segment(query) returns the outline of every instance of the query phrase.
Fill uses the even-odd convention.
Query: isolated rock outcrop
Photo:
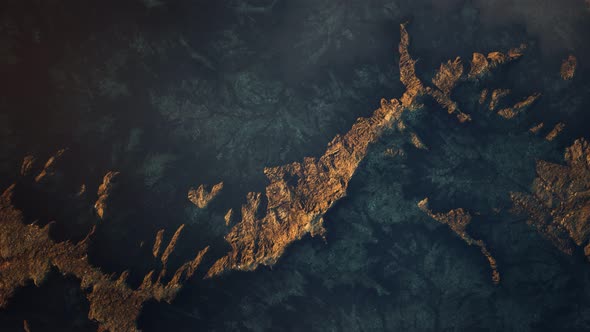
[[[44,180],[48,177],[54,176],[55,172],[55,166],[57,162],[62,156],[65,153],[66,149],[60,149],[52,156],[48,159],[43,168],[38,174],[35,178],[35,182],[40,182]]]
[[[443,224],[445,224],[462,239],[469,245],[475,245],[480,248],[481,251],[488,261],[492,272],[492,280],[494,284],[498,284],[500,281],[500,275],[498,270],[496,261],[487,248],[486,244],[481,240],[476,240],[467,233],[466,228],[471,222],[472,218],[470,214],[461,208],[452,210],[446,213],[434,213],[430,210],[427,197],[418,203],[418,207],[432,218]]]
[[[511,91],[508,89],[494,89],[492,92],[490,101],[489,105],[489,109],[490,111],[494,111],[502,98],[508,95]]]
[[[35,163],[36,159],[34,156],[30,155],[23,157],[23,161],[21,166],[20,175],[22,176],[26,176],[30,174]]]
[[[563,61],[560,70],[560,74],[563,80],[572,80],[575,75],[576,70],[577,66],[577,59],[574,55],[570,55],[565,59]]]
[[[110,171],[103,176],[103,181],[99,187],[97,193],[98,198],[94,206],[98,216],[102,219],[105,217],[105,213],[107,208],[107,202],[113,188],[114,184],[114,179],[120,172]]]
[[[559,123],[557,123],[550,132],[546,135],[545,139],[548,141],[552,141],[562,132],[565,127],[565,124],[561,122]]]
[[[529,130],[531,133],[536,134],[544,127],[544,123],[540,122],[542,123],[539,123],[530,128]]]

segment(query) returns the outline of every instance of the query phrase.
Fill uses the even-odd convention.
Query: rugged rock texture
[[[494,89],[491,95],[491,99],[489,105],[489,109],[490,111],[494,111],[499,103],[500,99],[506,96],[510,93],[510,89]]]
[[[13,206],[12,198],[15,185],[11,185],[0,197],[0,308],[5,307],[17,288],[24,286],[31,280],[37,285],[44,281],[52,266],[65,275],[71,275],[81,280],[81,289],[88,290],[87,296],[90,306],[89,318],[99,321],[99,331],[137,331],[136,322],[143,304],[150,299],[171,302],[179,291],[183,282],[192,276],[208,249],[206,248],[199,252],[195,258],[179,267],[169,282],[164,283],[162,279],[165,274],[165,268],[157,279],[153,280],[154,270],[147,274],[138,289],[131,289],[125,282],[127,272],[122,273],[117,279],[105,274],[88,262],[87,251],[90,234],[82,241],[76,244],[69,242],[54,242],[49,235],[49,225],[42,227],[24,224],[22,213]]]
[[[534,177],[534,159],[554,160],[555,147],[563,143],[543,139],[558,121],[566,122],[570,131],[582,134],[589,124],[583,122],[590,84],[581,65],[572,81],[562,81],[559,72],[562,58],[572,53],[584,62],[583,50],[571,38],[584,36],[566,28],[574,21],[555,14],[538,20],[538,13],[571,6],[546,0],[452,1],[320,1],[230,0],[209,2],[149,0],[127,2],[7,0],[0,15],[0,58],[14,54],[16,65],[0,64],[5,84],[0,115],[0,163],[2,190],[19,171],[14,167],[31,151],[38,157],[25,186],[15,189],[15,206],[25,214],[26,222],[58,220],[50,233],[54,241],[78,241],[98,219],[94,210],[97,188],[108,169],[122,172],[110,197],[105,222],[99,222],[90,246],[89,261],[104,272],[130,270],[129,282],[135,290],[142,281],[138,276],[161,264],[161,256],[179,225],[186,223],[167,262],[170,278],[181,262],[208,244],[214,245],[197,273],[206,272],[214,261],[228,253],[219,240],[242,218],[240,209],[249,190],[263,193],[259,209],[266,212],[264,167],[284,165],[308,156],[319,158],[336,133],[346,134],[358,116],[369,117],[381,98],[399,98],[404,91],[390,41],[399,37],[396,23],[408,16],[418,26],[408,25],[416,74],[426,87],[441,91],[432,81],[441,65],[461,54],[463,73],[450,97],[473,121],[461,125],[425,93],[415,101],[433,107],[404,114],[405,132],[386,131],[369,150],[349,184],[346,196],[325,215],[328,245],[307,238],[288,248],[276,267],[197,282],[183,290],[172,306],[147,304],[138,324],[152,331],[184,331],[189,329],[271,331],[453,331],[480,329],[489,331],[538,329],[582,331],[590,328],[590,266],[580,266],[580,259],[566,259],[523,222],[515,222],[505,209],[511,191],[527,192]],[[24,318],[33,330],[96,331],[96,322],[87,321],[88,304],[73,278],[51,273],[39,290],[33,285],[20,289],[5,310],[0,310],[0,330],[22,331]],[[502,287],[492,286],[488,264],[477,250],[417,208],[416,203],[427,195],[436,214],[461,206],[474,217],[466,232],[485,241],[502,267]],[[509,68],[479,81],[465,81],[473,51],[482,51],[485,63],[490,50],[506,51],[524,40],[534,41],[527,57],[508,64]],[[188,188],[225,181],[223,192],[203,210],[186,200]],[[31,183],[46,162],[45,150],[71,145],[48,185]],[[543,92],[543,100],[509,122],[494,113],[537,91]],[[502,99],[493,113],[486,106],[495,88],[512,88],[514,97]],[[416,150],[411,143],[411,132],[420,137],[430,150]],[[59,177],[67,157],[75,178]],[[158,252],[152,253],[156,232],[164,227]],[[543,121],[546,125],[537,137],[526,130]],[[488,88],[485,105],[476,105],[480,90]],[[235,215],[228,228],[223,217],[231,206]],[[561,32],[557,41],[544,37],[547,30]],[[82,197],[73,196],[83,182],[88,188]],[[257,10],[271,2],[278,4],[271,10]]]
[[[399,65],[400,73],[400,80],[406,88],[406,90],[400,100],[403,106],[410,108],[416,108],[420,106],[416,102],[416,98],[424,93],[425,89],[420,79],[416,76],[415,67],[416,60],[413,59],[410,55],[408,49],[410,42],[409,35],[405,27],[405,23],[400,26],[401,40],[398,48],[400,55]]]
[[[66,149],[60,149],[52,156],[48,159],[43,168],[40,172],[35,178],[36,183],[37,182],[41,182],[42,181],[47,177],[54,175],[55,170],[55,166],[57,162],[60,158],[65,153]]]
[[[537,134],[544,126],[544,122],[543,124],[542,122],[536,125],[535,125],[529,129],[530,132],[534,134]]]
[[[455,113],[460,122],[470,121],[470,116],[461,112],[450,98],[451,93],[463,76],[463,68],[459,58],[442,64],[433,81],[435,87],[426,87],[416,75],[415,64],[408,51],[409,37],[404,24],[400,25],[401,39],[399,46],[400,58],[400,81],[407,87],[399,102],[395,99],[388,101],[383,99],[380,107],[369,119],[359,118],[349,132],[332,140],[323,156],[319,158],[305,158],[303,162],[265,169],[265,173],[270,182],[266,189],[266,194],[249,192],[246,203],[241,208],[241,221],[236,224],[225,237],[231,248],[229,253],[215,262],[206,275],[210,278],[230,270],[254,270],[260,265],[271,266],[276,263],[288,245],[308,234],[315,235],[324,235],[323,216],[335,202],[345,196],[348,183],[360,162],[364,158],[370,143],[374,142],[383,130],[395,124],[401,132],[406,125],[399,119],[405,110],[414,111],[421,107],[418,98],[425,95],[430,95],[450,113]],[[489,54],[490,61],[485,67],[485,71],[519,57],[517,50],[511,50],[508,55],[497,52]],[[494,281],[500,280],[493,259],[482,242],[467,238],[463,238],[471,244],[477,244],[489,260],[494,272]],[[416,135],[411,133],[410,142],[419,149],[427,148]]]
[[[224,216],[224,219],[226,226],[229,226],[232,221],[233,217],[233,209],[230,208]]]
[[[536,167],[537,176],[533,184],[533,190],[532,194],[516,193],[511,194],[515,212],[529,215],[528,223],[550,240],[555,246],[565,253],[572,254],[576,246],[586,247],[586,254],[590,260],[590,253],[588,249],[590,234],[590,144],[584,139],[577,139],[573,145],[566,149],[564,157],[566,165],[561,165],[539,160]]]
[[[470,120],[470,116],[461,112],[451,97],[454,88],[464,80],[483,76],[492,68],[519,57],[519,53],[512,51],[505,55],[501,53],[493,53],[472,63],[470,74],[466,76],[460,58],[443,63],[432,81],[433,87],[425,86],[416,75],[415,64],[408,51],[409,35],[402,24],[400,46],[400,79],[407,89],[399,100],[382,100],[381,107],[368,118],[360,118],[345,135],[334,138],[320,158],[306,158],[301,162],[264,169],[269,182],[264,193],[249,193],[240,213],[236,213],[236,223],[225,238],[232,250],[217,260],[207,272],[207,277],[213,277],[230,270],[251,271],[262,265],[273,266],[290,244],[308,234],[324,235],[323,216],[335,202],[345,196],[351,178],[366,155],[369,145],[374,142],[387,127],[398,128],[416,148],[427,148],[410,126],[404,133],[406,125],[401,119],[402,114],[421,108],[419,97],[431,97],[462,122]],[[3,253],[0,267],[2,287],[6,295],[0,298],[6,300],[14,290],[30,279],[39,282],[46,276],[49,266],[54,266],[63,273],[81,278],[83,289],[92,289],[87,296],[91,304],[90,317],[100,322],[102,329],[121,330],[136,330],[134,322],[144,302],[150,299],[171,301],[185,280],[193,275],[208,248],[200,251],[194,259],[179,268],[168,283],[162,282],[166,275],[166,266],[185,225],[178,228],[164,249],[164,230],[158,230],[152,251],[153,257],[161,261],[163,269],[156,277],[154,271],[147,274],[141,286],[135,290],[126,285],[124,272],[116,281],[88,263],[86,256],[87,239],[78,244],[56,243],[49,238],[46,228],[24,225],[20,218],[3,218],[0,227],[15,226],[3,233],[16,238],[31,230],[38,233],[39,240],[34,240],[23,252],[21,260],[13,259],[11,255]],[[419,205],[429,216],[447,225],[467,243],[478,246],[487,259],[492,269],[492,278],[496,284],[500,279],[495,262],[483,241],[474,239],[465,231],[472,217],[462,209],[453,210],[445,214],[435,214],[428,209],[426,200]],[[188,199],[199,208],[205,208],[224,186],[222,182],[209,189],[202,185],[189,191]],[[383,153],[391,157],[407,157],[403,149],[395,144]],[[109,191],[112,175],[104,180],[99,191],[99,198]],[[40,258],[38,248],[48,248],[55,252]],[[224,217],[226,224],[232,223],[233,210],[231,208]],[[8,209],[2,209],[2,216],[16,210],[10,204]],[[481,96],[481,104],[485,103],[488,93],[485,89]],[[51,172],[53,161],[44,168]],[[5,246],[2,242],[2,248],[12,248],[12,242]],[[104,216],[104,206],[98,214]],[[385,294],[380,287],[372,286]],[[354,253],[358,248],[349,251]]]
[[[216,261],[207,274],[207,277],[213,277],[229,270],[254,270],[260,265],[273,266],[282,254],[288,245],[308,234],[314,235],[324,235],[323,216],[335,202],[345,196],[348,183],[360,162],[366,154],[369,144],[375,141],[383,130],[398,121],[405,109],[415,109],[421,106],[414,99],[424,92],[423,83],[415,76],[414,61],[408,53],[409,38],[405,26],[401,24],[400,61],[400,80],[408,87],[401,99],[401,103],[395,99],[389,101],[382,99],[380,108],[376,110],[370,118],[359,118],[348,133],[342,136],[337,136],[330,142],[324,155],[319,158],[306,158],[301,162],[265,169],[265,173],[270,182],[266,189],[265,195],[251,192],[241,210],[242,219],[230,231],[225,238],[231,247],[231,251],[225,256]],[[266,204],[266,210],[262,211],[263,197]]]
[[[540,98],[541,94],[539,93],[535,93],[518,102],[511,106],[502,108],[497,112],[498,115],[506,119],[511,119],[523,112],[533,104]],[[506,89],[495,89],[491,92],[490,101],[488,107],[489,111],[495,111],[501,103],[502,99],[510,94],[512,90]],[[488,89],[483,89],[480,95],[479,102],[480,105],[483,105],[487,99],[488,93]]]
[[[560,122],[561,123],[557,123],[551,131],[546,135],[545,139],[548,141],[553,141],[561,132],[565,128],[565,124]]]
[[[478,79],[489,74],[491,70],[500,65],[517,59],[521,57],[526,45],[522,45],[517,48],[510,49],[507,54],[499,52],[491,52],[486,56],[480,53],[473,53],[471,63],[471,67],[470,71],[468,75],[468,79]]]
[[[481,91],[480,96],[478,101],[480,105],[483,105],[487,98],[489,91],[487,88],[485,88]]]
[[[418,207],[432,218],[443,224],[447,225],[469,245],[475,245],[479,247],[482,253],[488,261],[492,272],[492,280],[494,284],[498,284],[500,281],[500,276],[495,258],[491,254],[482,240],[477,240],[473,238],[467,233],[466,228],[471,222],[472,218],[470,214],[461,208],[452,210],[446,213],[434,213],[429,209],[428,202],[428,198],[426,198],[419,202]]]
[[[492,69],[521,57],[525,45],[512,49],[506,54],[499,52],[490,52],[487,57],[479,53],[474,53],[469,74],[464,75],[464,67],[459,57],[442,64],[432,80],[434,87],[424,85],[415,72],[415,62],[408,53],[409,37],[404,25],[401,25],[401,39],[399,47],[400,57],[400,79],[407,89],[400,100],[404,106],[414,110],[421,105],[416,100],[421,96],[427,95],[431,97],[450,114],[454,114],[461,123],[471,121],[471,116],[461,111],[456,102],[451,99],[452,90],[463,80],[476,80],[490,73]],[[512,118],[535,101],[540,95],[535,94],[509,108],[504,109],[498,114],[506,118]],[[492,92],[490,110],[494,110],[502,97],[507,95],[510,91],[505,89],[497,89]],[[479,103],[483,104],[487,97],[489,91],[485,88],[480,95]]]
[[[563,80],[572,80],[575,75],[576,70],[577,66],[577,59],[574,55],[569,55],[568,58],[564,59],[561,66],[560,70],[560,74]]]
[[[200,208],[204,208],[220,193],[223,188],[223,182],[219,182],[221,183],[216,184],[212,187],[210,191],[203,185],[200,185],[197,189],[191,188],[188,193],[188,199],[195,205]]]
[[[418,135],[414,133],[410,133],[410,140],[412,144],[412,145],[418,149],[426,150],[428,149],[427,147],[419,137]]]
[[[21,166],[20,175],[23,176],[27,176],[31,171],[33,167],[36,160],[35,156],[29,155],[25,157],[24,158]]]
[[[322,217],[335,202],[345,196],[348,183],[360,162],[364,157],[370,144],[378,137],[381,132],[400,117],[405,108],[395,99],[391,101],[382,100],[381,108],[375,111],[372,117],[358,119],[349,132],[332,140],[323,156],[319,158],[305,158],[302,163],[296,162],[288,165],[264,169],[270,182],[265,191],[266,211],[260,211],[263,197],[261,193],[249,193],[247,199],[241,210],[242,220],[230,230],[226,238],[232,249],[227,255],[216,261],[209,271],[206,277],[212,277],[229,270],[254,270],[260,265],[273,265],[283,253],[287,246],[307,234],[322,235],[324,231]]]
[[[427,87],[426,92],[432,96],[439,104],[447,110],[449,114],[457,113],[457,117],[461,123],[462,122],[470,121],[471,117],[459,110],[457,104],[451,98],[451,93],[458,83],[462,76],[463,72],[463,66],[459,56],[453,61],[450,60],[446,63],[441,64],[439,70],[432,81],[438,89]]]
[[[107,202],[113,188],[114,184],[113,180],[120,172],[110,171],[103,177],[103,181],[99,187],[97,193],[98,198],[94,206],[98,216],[102,219],[105,217],[107,206]]]
[[[152,252],[153,257],[155,258],[159,257],[159,254],[163,239],[164,231],[164,229],[157,231]]]
[[[152,249],[152,255],[157,259],[160,254],[160,247],[162,247],[162,241],[164,237],[164,230],[162,229],[156,233],[156,238],[154,241],[154,245]]]
[[[172,238],[163,253],[161,259],[163,265],[166,266],[168,259],[170,255],[174,250],[178,240],[185,226],[183,223],[177,230],[176,230]],[[157,243],[157,238],[156,241]]]
[[[506,119],[511,119],[518,115],[532,105],[541,95],[538,93],[534,94],[519,102],[518,102],[511,107],[504,108],[497,112],[497,114]]]
[[[448,60],[448,62],[441,64],[440,68],[436,75],[432,80],[433,84],[442,92],[446,95],[449,95],[454,88],[461,77],[463,73],[463,66],[460,58],[458,56],[454,61]]]

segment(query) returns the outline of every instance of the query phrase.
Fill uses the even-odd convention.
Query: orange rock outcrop
[[[533,183],[533,190],[532,194],[520,193],[512,193],[511,197],[514,204],[514,211],[529,216],[528,223],[539,231],[564,253],[572,254],[576,246],[586,248],[586,255],[590,258],[590,190],[590,144],[584,139],[577,139],[573,145],[566,149],[564,157],[565,165],[556,164],[544,161],[538,161],[536,167],[537,177]]]
[[[570,55],[565,59],[564,59],[560,68],[560,74],[563,80],[572,80],[575,75],[576,70],[577,66],[577,59],[574,55]]]
[[[472,218],[470,214],[461,208],[452,210],[446,213],[434,213],[430,210],[427,197],[418,203],[418,207],[432,218],[443,224],[447,225],[464,241],[469,245],[475,245],[479,247],[482,253],[487,259],[492,271],[492,280],[494,284],[498,284],[500,281],[500,276],[495,258],[491,254],[487,248],[486,244],[481,240],[477,240],[473,238],[467,233],[466,228],[471,222]]]
[[[220,193],[223,188],[223,182],[215,184],[209,191],[204,185],[200,185],[197,189],[191,188],[188,193],[188,199],[196,206],[201,209],[206,208],[211,201]]]
[[[180,266],[167,284],[163,282],[164,272],[154,281],[154,271],[147,274],[139,288],[131,289],[126,282],[127,272],[122,273],[117,279],[104,273],[89,263],[87,255],[90,235],[80,242],[75,244],[70,242],[54,242],[49,235],[50,224],[43,227],[32,224],[25,224],[22,213],[13,206],[12,201],[14,184],[0,196],[0,308],[5,307],[17,288],[22,287],[32,280],[37,286],[43,282],[52,267],[57,269],[60,273],[78,278],[82,289],[87,290],[87,298],[90,304],[89,318],[99,322],[99,331],[137,331],[136,322],[144,302],[152,299],[169,302],[173,300],[185,280],[191,277],[209,248],[202,249],[193,260]]]

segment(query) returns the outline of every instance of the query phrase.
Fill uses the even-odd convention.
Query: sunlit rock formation
[[[105,217],[105,213],[107,208],[107,201],[110,195],[114,185],[114,181],[113,180],[120,172],[110,171],[103,177],[103,181],[99,187],[97,193],[98,198],[95,203],[94,207],[98,216],[102,219]]]
[[[535,93],[518,102],[511,106],[502,108],[497,112],[498,115],[506,119],[511,119],[515,117],[526,110],[533,104],[541,97],[541,93]],[[502,99],[510,94],[512,90],[506,89],[494,89],[491,93],[488,108],[491,111],[496,111],[501,103]],[[483,89],[480,95],[479,102],[480,105],[483,105],[487,99],[488,93],[488,89]]]
[[[468,75],[468,79],[478,79],[485,76],[489,74],[491,70],[502,64],[515,60],[521,57],[526,45],[521,45],[517,48],[514,48],[509,50],[507,54],[499,52],[491,52],[486,56],[480,53],[473,53],[471,63],[471,67],[470,71]]]
[[[418,149],[426,150],[428,149],[427,147],[422,141],[417,134],[413,133],[410,133],[410,140],[413,146],[417,148]]]
[[[35,178],[36,183],[37,182],[41,182],[42,181],[47,177],[54,175],[55,169],[55,165],[56,163],[65,152],[67,150],[63,149],[60,149],[52,156],[48,159],[43,168],[40,172]]]
[[[461,80],[469,79],[463,75],[463,67],[459,58],[442,64],[432,81],[435,87],[426,87],[416,75],[415,66],[416,61],[409,55],[409,36],[403,23],[400,27],[401,39],[399,46],[400,58],[400,81],[405,85],[406,89],[399,101],[395,99],[389,101],[382,99],[380,107],[368,118],[359,118],[350,131],[343,135],[334,138],[321,158],[306,158],[301,162],[264,169],[269,182],[265,194],[250,192],[247,197],[247,202],[241,207],[241,219],[229,232],[225,238],[231,248],[227,254],[216,261],[205,276],[212,277],[230,270],[252,271],[261,265],[273,266],[290,244],[308,234],[314,235],[324,235],[323,216],[335,202],[345,196],[348,184],[361,160],[365,157],[369,145],[376,140],[385,128],[396,127],[403,132],[406,125],[399,119],[405,110],[414,111],[422,107],[419,98],[427,95],[434,99],[451,114],[455,114],[460,122],[470,121],[470,116],[461,112],[450,97],[453,90]],[[507,55],[497,52],[490,53],[487,58],[475,64],[481,68],[472,69],[472,78],[480,77],[499,65],[520,57],[523,47],[509,51]],[[495,267],[495,262],[482,242],[467,238],[463,238],[468,242],[479,246],[488,259],[494,272],[494,282],[500,279]],[[410,142],[419,149],[427,148],[416,135],[411,135]]]
[[[518,115],[532,105],[541,95],[538,93],[536,93],[519,102],[518,102],[511,107],[504,108],[497,112],[497,114],[506,119],[511,119]]]
[[[174,250],[180,235],[184,229],[185,225],[183,223],[175,232],[172,238],[162,254],[161,259],[162,265],[166,266],[168,259],[170,255]]]
[[[403,149],[395,148],[389,148],[384,151],[384,154],[389,157],[395,158],[396,157],[405,157],[406,155],[405,151]]]
[[[479,53],[474,52],[469,73],[464,76],[464,67],[459,57],[441,64],[439,69],[432,80],[434,87],[425,85],[416,75],[415,68],[415,61],[411,57],[408,50],[409,42],[409,37],[404,25],[401,25],[401,39],[399,47],[400,57],[400,80],[405,86],[407,90],[400,99],[403,106],[411,109],[420,108],[419,97],[427,95],[431,97],[450,114],[454,114],[461,123],[471,121],[471,116],[461,111],[456,102],[451,99],[452,92],[461,81],[478,79],[489,74],[492,69],[521,57],[526,46],[510,49],[507,54],[499,52],[490,52],[487,57]],[[506,118],[512,118],[534,102],[540,95],[535,94],[509,108],[502,109],[498,114]],[[497,89],[492,92],[490,110],[494,110],[502,97],[508,94],[510,90]],[[488,95],[488,90],[484,89],[481,93],[479,101],[483,105]]]
[[[381,107],[369,118],[359,118],[348,133],[342,136],[336,136],[329,145],[324,155],[319,158],[305,158],[302,163],[296,162],[288,165],[264,169],[270,182],[264,195],[266,210],[262,211],[263,193],[249,193],[247,199],[241,210],[242,219],[230,231],[226,238],[232,250],[225,256],[217,260],[206,275],[212,277],[229,270],[254,270],[260,265],[273,265],[283,253],[288,245],[308,234],[315,235],[323,235],[324,230],[322,217],[335,202],[345,196],[348,183],[360,162],[366,154],[369,144],[375,140],[384,129],[388,127],[401,116],[404,108],[397,100],[388,101],[382,100]]]
[[[478,101],[480,105],[483,105],[487,98],[489,91],[487,88],[485,88],[481,91],[480,96]]]
[[[542,122],[536,125],[535,125],[529,129],[530,132],[534,134],[537,134],[544,126],[544,122],[543,124]]]
[[[25,157],[24,158],[21,166],[20,173],[21,176],[25,176],[29,175],[33,167],[36,160],[35,156],[29,155]]]
[[[410,43],[409,34],[408,34],[404,23],[400,27],[401,40],[398,48],[400,55],[399,65],[400,73],[400,80],[406,88],[406,90],[400,99],[403,106],[411,109],[419,107],[420,105],[416,103],[416,98],[424,93],[425,89],[420,79],[416,76],[415,67],[416,60],[413,59],[410,55],[408,49]]]
[[[147,274],[139,288],[131,289],[126,283],[127,272],[122,273],[117,279],[104,273],[89,263],[87,253],[90,235],[76,245],[70,242],[56,242],[51,239],[49,233],[50,224],[43,227],[25,224],[22,213],[13,206],[12,199],[15,185],[11,185],[0,197],[0,308],[5,307],[17,288],[25,286],[28,282],[32,281],[39,286],[49,273],[52,267],[56,268],[60,273],[78,278],[90,304],[89,318],[99,322],[99,331],[137,331],[136,322],[144,302],[151,299],[170,302],[174,299],[183,282],[192,276],[208,248],[202,249],[195,258],[179,267],[167,283],[163,282],[164,272],[155,280],[153,278],[154,270]]]
[[[506,54],[495,52],[486,56],[476,53],[467,76],[460,58],[443,63],[432,80],[433,86],[427,86],[416,76],[415,61],[409,54],[409,36],[403,24],[401,28],[400,57],[400,79],[407,89],[399,99],[382,100],[380,108],[367,118],[359,118],[347,133],[332,140],[323,155],[317,158],[309,157],[300,162],[264,169],[269,182],[264,193],[249,193],[240,211],[228,210],[224,217],[226,224],[235,223],[225,238],[231,249],[211,266],[206,276],[212,277],[231,270],[251,271],[262,265],[273,266],[290,244],[307,235],[323,235],[325,231],[322,217],[337,201],[345,196],[348,185],[358,166],[366,155],[369,147],[388,128],[395,128],[408,136],[411,143],[418,148],[427,147],[400,119],[405,111],[414,111],[422,107],[420,97],[430,97],[462,122],[470,121],[471,117],[460,111],[451,97],[454,88],[463,81],[486,75],[492,68],[520,57],[521,48],[512,50]],[[76,244],[68,242],[57,243],[49,237],[48,228],[24,224],[22,215],[11,203],[12,192],[10,188],[2,197],[0,208],[0,307],[4,306],[16,288],[23,286],[29,279],[38,284],[44,279],[52,266],[61,272],[79,278],[90,302],[90,318],[98,321],[102,330],[136,331],[135,321],[144,302],[152,299],[171,302],[184,282],[194,274],[208,248],[199,251],[194,259],[179,267],[166,283],[166,266],[184,228],[180,226],[164,248],[164,229],[157,232],[151,254],[162,263],[160,273],[153,271],[147,274],[139,288],[133,290],[125,283],[126,273],[117,278],[109,277],[88,263],[87,255],[88,238]],[[472,217],[460,208],[445,214],[433,214],[424,200],[420,206],[433,218],[448,225],[466,242],[478,246],[488,260],[492,270],[494,283],[500,280],[495,261],[482,241],[471,238],[465,229]],[[222,182],[208,189],[203,185],[189,191],[188,199],[199,208],[206,208],[224,187]],[[105,203],[112,186],[111,182],[116,172],[106,174],[98,191],[97,212],[101,219],[105,214]],[[63,150],[49,160],[36,180],[40,181],[54,172],[54,163]],[[384,152],[390,157],[405,157],[405,151],[395,145]],[[481,104],[485,103],[488,93],[485,89],[481,96]]]
[[[226,226],[229,226],[232,221],[233,217],[233,209],[230,208],[224,216],[224,219]]]
[[[463,73],[463,66],[459,57],[452,61],[450,60],[446,63],[441,64],[438,72],[432,80],[435,87],[426,87],[416,75],[415,68],[416,61],[412,59],[408,51],[409,43],[409,36],[403,23],[400,30],[401,34],[401,40],[399,45],[400,59],[400,81],[405,85],[406,90],[401,99],[402,105],[412,110],[421,107],[421,104],[417,102],[417,98],[424,95],[429,95],[437,101],[450,114],[455,113],[460,122],[470,121],[471,117],[459,110],[457,104],[449,96],[461,78]]]
[[[472,218],[470,214],[461,208],[452,210],[446,213],[434,213],[430,210],[427,197],[418,203],[418,207],[432,218],[443,224],[447,225],[464,241],[469,245],[474,245],[480,248],[481,251],[488,261],[492,272],[492,280],[494,284],[498,284],[500,280],[500,276],[495,258],[491,254],[482,240],[476,240],[467,233],[466,228],[471,222]]]
[[[560,70],[560,74],[563,80],[572,80],[575,75],[576,70],[577,66],[577,59],[574,55],[570,55],[565,59],[563,61]]]
[[[585,248],[586,255],[590,260],[590,144],[584,139],[577,139],[573,145],[566,149],[564,157],[565,165],[556,164],[544,161],[538,161],[536,167],[537,177],[533,183],[533,189],[531,194],[523,193],[511,193],[515,212],[529,215],[528,223],[539,231],[564,253],[572,254],[576,246]]]
[[[219,182],[221,183],[216,184],[212,187],[210,191],[203,185],[200,185],[197,189],[191,188],[188,193],[188,198],[193,204],[202,209],[206,207],[221,191],[223,188],[223,182]]]
[[[81,184],[79,189],[77,193],[76,194],[77,197],[79,197],[83,196],[86,192],[86,186],[85,184]]]
[[[489,105],[489,109],[490,111],[494,111],[500,101],[500,99],[506,96],[510,93],[510,89],[494,89],[491,95],[491,99]]]
[[[153,257],[155,258],[159,257],[159,254],[163,239],[164,231],[164,229],[160,229],[156,234],[156,236],[153,247],[152,252]]]
[[[552,141],[562,132],[565,127],[565,124],[560,122],[561,123],[557,123],[551,131],[546,135],[545,139],[548,141]]]

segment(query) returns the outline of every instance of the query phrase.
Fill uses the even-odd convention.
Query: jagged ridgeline
[[[220,257],[215,257],[203,277],[213,278],[233,270],[252,271],[261,265],[272,266],[279,260],[289,245],[307,235],[325,235],[323,216],[346,194],[349,183],[372,143],[386,130],[397,131],[417,148],[427,149],[418,135],[407,129],[402,116],[407,112],[414,112],[424,108],[423,98],[431,98],[462,123],[472,121],[472,117],[461,110],[451,97],[454,89],[462,82],[474,82],[487,75],[496,67],[522,57],[524,45],[504,52],[493,52],[486,55],[474,52],[468,72],[459,58],[443,63],[432,80],[432,86],[416,76],[415,63],[408,50],[410,40],[405,25],[401,25],[400,58],[400,80],[407,88],[399,99],[381,100],[381,106],[369,118],[359,118],[347,133],[334,137],[321,157],[306,157],[303,161],[264,169],[269,182],[264,192],[250,192],[240,210],[240,218],[224,237],[231,249]],[[184,225],[177,229],[163,250],[165,229],[156,234],[152,253],[161,263],[161,272],[150,271],[135,290],[126,282],[127,272],[115,276],[107,275],[88,261],[88,243],[92,240],[93,230],[83,240],[75,244],[69,241],[59,242],[50,237],[49,226],[27,225],[22,212],[13,203],[13,193],[21,183],[28,182],[39,185],[54,172],[55,162],[65,151],[61,150],[47,162],[40,173],[35,176],[30,173],[36,158],[28,157],[24,160],[19,181],[5,190],[0,199],[0,307],[5,307],[17,289],[31,282],[39,285],[53,267],[63,274],[78,278],[90,304],[89,318],[97,321],[100,330],[121,331],[137,331],[136,321],[145,302],[151,300],[171,302],[186,281],[193,276],[208,251],[208,247],[196,249],[194,258],[182,264],[169,279],[166,275],[167,261],[181,237]],[[581,165],[587,168],[587,143],[581,142],[570,149],[566,158],[571,171],[565,172],[557,166],[541,164],[534,197],[514,193],[515,202],[532,215],[531,223],[544,230],[551,226],[567,233],[578,246],[587,245],[589,229],[585,212],[588,200],[585,194],[587,174],[580,170]],[[472,216],[461,208],[445,214],[432,213],[424,200],[419,206],[434,219],[447,225],[467,243],[476,245],[487,258],[492,269],[492,280],[497,283],[501,280],[495,260],[483,241],[472,238],[465,230]],[[103,227],[98,219],[109,218],[109,195],[115,188],[114,179],[126,176],[113,171],[106,174],[97,192],[99,197],[95,204],[97,227]],[[496,110],[497,101],[510,92],[504,90],[493,90],[489,109],[505,119],[513,118],[537,100],[540,95],[535,93],[512,106]],[[199,208],[205,208],[224,187],[220,182],[209,191],[203,185],[189,192],[188,199]],[[548,175],[556,178],[550,181],[566,202],[556,212],[547,207],[543,184],[548,182]],[[568,77],[573,75],[571,59],[564,70]],[[487,89],[480,94],[480,103],[484,103],[489,95]],[[233,208],[226,213],[226,223],[230,224],[233,213]],[[402,151],[400,147],[391,147],[390,151]]]
[[[246,204],[242,206],[242,220],[232,228],[226,238],[232,250],[225,256],[216,261],[207,274],[209,278],[229,270],[254,270],[260,265],[270,266],[276,263],[288,245],[308,234],[315,235],[323,235],[325,231],[323,225],[323,216],[337,200],[345,196],[348,184],[360,162],[366,155],[368,146],[377,139],[385,129],[397,130],[409,137],[413,145],[419,148],[424,148],[419,138],[414,132],[406,132],[402,117],[403,113],[416,111],[424,107],[420,102],[420,98],[430,96],[451,114],[455,114],[460,122],[471,121],[471,117],[460,110],[456,103],[451,98],[451,93],[460,81],[473,81],[489,74],[492,69],[520,57],[524,46],[510,50],[506,53],[492,52],[487,57],[478,53],[474,53],[469,74],[464,76],[463,64],[459,58],[442,64],[432,81],[435,87],[427,86],[416,76],[415,61],[409,54],[409,36],[404,24],[400,27],[401,39],[399,46],[400,60],[400,80],[407,88],[400,99],[382,100],[381,106],[370,118],[358,120],[346,134],[334,138],[321,158],[305,158],[304,162],[264,169],[270,182],[265,193],[268,204],[261,217],[257,217],[262,193],[249,193]],[[538,97],[530,97],[527,107]],[[521,109],[525,107],[517,103],[513,108]]]

